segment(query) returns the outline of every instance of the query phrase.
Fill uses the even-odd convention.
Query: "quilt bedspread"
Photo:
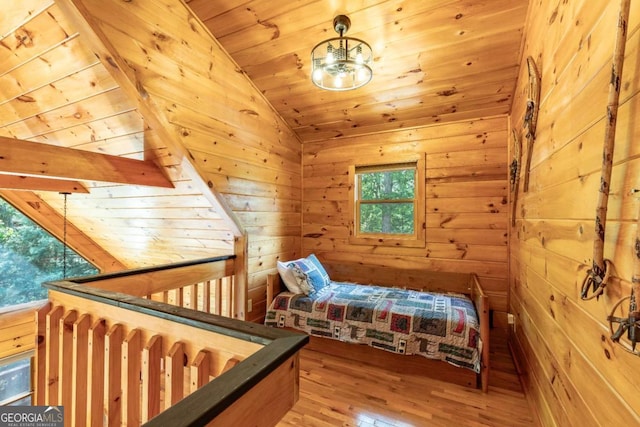
[[[328,286],[312,296],[284,292],[275,297],[266,314],[265,325],[277,327],[287,327],[305,331],[311,335],[340,340],[346,342],[359,343],[395,353],[410,355],[420,355],[433,359],[440,359],[455,365],[473,370],[478,373],[480,369],[479,345],[480,341],[478,317],[472,301],[464,295],[430,293],[392,288],[360,285],[332,281]]]

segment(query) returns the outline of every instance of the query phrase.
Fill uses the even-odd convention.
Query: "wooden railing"
[[[74,279],[74,283],[89,284],[93,287],[139,297],[227,317],[244,319],[246,311],[246,290],[236,276],[236,256],[229,255],[146,268],[134,269],[126,271]]]
[[[66,426],[118,425],[137,426],[143,424],[162,426],[203,425],[243,425],[272,426],[294,405],[298,395],[298,351],[308,340],[307,336],[273,329],[256,324],[195,311],[156,300],[158,295],[176,290],[175,283],[184,283],[204,289],[206,281],[217,292],[217,276],[227,277],[232,258],[216,259],[47,283],[50,301],[36,313],[37,340],[34,371],[35,384],[34,405],[64,405]],[[207,298],[203,292],[189,300],[203,307]],[[227,303],[231,310],[237,305]]]

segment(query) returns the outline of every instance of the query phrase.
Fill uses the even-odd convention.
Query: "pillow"
[[[295,279],[297,285],[303,294],[307,295],[311,295],[316,292],[310,281],[308,277],[301,268],[299,263],[295,263],[295,265],[292,265],[290,268]]]
[[[292,268],[288,268],[286,264],[277,260],[277,270],[285,286],[289,292],[296,294],[300,294],[304,293],[300,288],[297,281]]]
[[[287,280],[293,278],[300,292],[308,295],[318,292],[330,283],[328,274],[320,262],[313,253],[306,258],[301,258],[297,260],[281,263],[291,272],[280,273],[287,288],[294,293],[295,286],[287,284]]]
[[[310,254],[306,259],[311,262],[315,268],[315,271],[312,270],[312,272],[307,274],[311,276],[311,280],[314,288],[317,292],[321,290],[330,284],[330,279],[328,274],[321,263],[315,255],[316,254]]]

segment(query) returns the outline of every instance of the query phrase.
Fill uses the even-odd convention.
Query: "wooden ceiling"
[[[3,4],[0,14],[0,190],[1,195],[61,238],[64,202],[60,192],[69,192],[68,215],[73,246],[91,258],[103,271],[176,261],[233,252],[234,238],[244,231],[223,199],[211,189],[213,181],[232,186],[222,174],[203,174],[181,145],[173,143],[177,128],[157,115],[136,83],[140,72],[112,51],[135,55],[147,48],[168,56],[161,48],[173,46],[162,34],[148,30],[141,39],[126,38],[114,30],[109,38],[96,37],[95,29],[107,28],[78,15],[77,6],[100,4],[117,16],[118,3],[71,0],[25,0]],[[275,131],[301,143],[443,122],[509,114],[516,81],[528,0],[400,0],[338,1],[316,0],[279,1],[267,0],[186,0],[187,4],[256,87],[291,129]],[[369,41],[374,51],[373,80],[363,88],[346,92],[329,92],[318,89],[309,80],[309,52],[315,44],[335,35],[331,22],[336,14],[347,14],[353,23],[348,35]],[[285,146],[272,156],[289,170],[299,154]],[[238,94],[215,103],[260,104],[244,87]],[[151,28],[172,23],[170,13],[154,22],[142,22]],[[171,104],[176,86],[154,99]],[[247,113],[232,110],[234,126],[240,126]],[[141,13],[155,16],[147,2],[134,5]],[[130,75],[119,75],[106,67],[118,65]],[[227,76],[229,94],[239,81]],[[157,79],[150,73],[145,83],[153,87]],[[140,25],[121,24],[133,34]],[[215,67],[207,73],[224,80]],[[179,94],[178,104],[191,98]],[[188,46],[201,60],[202,52]],[[227,199],[244,209],[247,204]]]
[[[65,204],[62,193],[70,193],[67,199],[67,217],[69,224],[67,242],[104,271],[161,264],[176,261],[233,253],[234,237],[239,231],[210,191],[209,186],[185,159],[180,147],[171,146],[165,132],[172,131],[157,124],[157,117],[142,108],[125,78],[115,79],[98,57],[95,37],[85,21],[74,12],[74,7],[69,0],[24,0],[2,8],[0,15],[0,187],[0,195],[62,240]]]
[[[508,113],[511,107],[520,58],[522,35],[528,0],[499,0],[483,1],[461,0],[383,0],[337,1],[315,0],[284,1],[262,0],[186,0],[189,5],[290,126],[303,141],[314,141],[350,135],[385,131],[437,122],[470,119]],[[310,51],[318,42],[336,35],[332,25],[333,19],[338,14],[348,14],[352,24],[348,35],[368,42],[374,51],[373,78],[368,85],[352,91],[332,92],[318,89],[310,81]]]

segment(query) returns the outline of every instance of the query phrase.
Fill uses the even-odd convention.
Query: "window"
[[[47,298],[47,289],[41,286],[42,282],[61,279],[63,275],[65,258],[67,266],[67,276],[83,276],[98,273],[97,269],[86,260],[69,248],[65,257],[63,243],[44,230],[0,197],[0,286],[0,321],[5,331],[12,331],[17,335],[22,325],[11,325],[11,319],[18,319],[14,314],[20,312],[33,312],[40,301]],[[23,406],[32,404],[33,385],[31,376],[33,357],[32,351],[13,354],[21,349],[17,348],[6,357],[0,357],[0,405],[18,405]],[[9,336],[5,337],[9,342],[14,337]]]
[[[350,225],[350,243],[364,244],[425,247],[425,232],[424,159],[420,159],[390,164],[366,165],[354,165],[350,167],[350,203],[352,218]]]
[[[0,308],[45,299],[48,291],[41,285],[43,282],[62,279],[63,273],[63,264],[65,259],[63,243],[40,227],[4,200],[0,198],[0,270],[2,274],[0,278]],[[72,250],[66,249],[67,277],[83,276],[95,274],[99,271],[87,261]]]
[[[31,371],[32,351],[3,359],[0,359],[0,406],[28,406],[32,404],[33,385],[31,379]]]

